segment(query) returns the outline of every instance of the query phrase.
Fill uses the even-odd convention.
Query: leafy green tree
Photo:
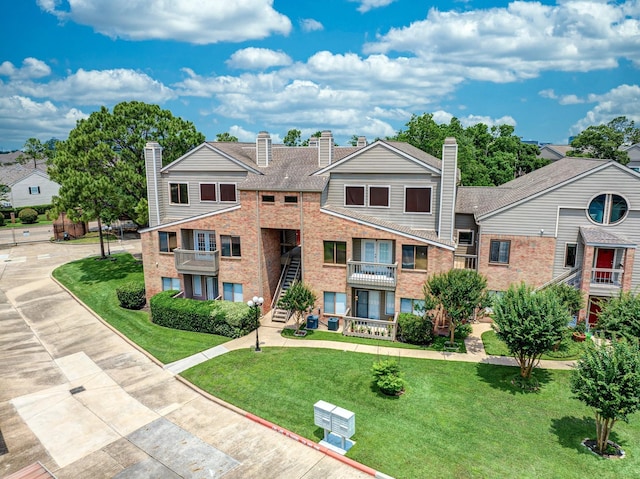
[[[575,288],[565,283],[557,283],[546,288],[556,294],[560,301],[567,309],[571,316],[577,315],[580,310],[584,307],[585,303],[582,291]]]
[[[562,337],[562,333],[570,319],[569,311],[554,292],[547,289],[535,292],[522,282],[519,286],[513,285],[501,296],[494,299],[493,312],[493,327],[498,338],[504,342],[520,367],[520,374],[523,379],[529,379],[533,369],[539,361],[542,354],[552,348]]]
[[[576,368],[572,371],[571,382],[571,390],[579,400],[594,409],[596,423],[597,447],[600,454],[605,452],[611,431],[617,420],[628,421],[628,416],[640,409],[640,352],[637,341],[632,343],[625,341],[613,341],[612,343],[599,346],[592,345],[588,346],[583,357],[577,363]]]
[[[225,133],[217,133],[216,136],[216,141],[221,142],[239,142],[238,138],[234,136],[227,132],[223,132]]]
[[[57,144],[57,152],[49,167],[49,177],[60,185],[59,195],[53,201],[55,213],[66,212],[70,219],[87,221],[94,220],[109,222],[121,216],[127,216],[143,226],[148,220],[144,148],[148,141],[156,141],[163,147],[163,165],[169,163],[204,141],[204,136],[196,130],[193,124],[173,115],[169,110],[162,110],[159,106],[133,101],[117,104],[111,112],[105,107],[91,114],[88,118],[79,120],[67,139]]]
[[[570,143],[574,150],[570,151],[569,155],[608,159],[612,159],[624,165],[629,162],[629,157],[627,152],[619,148],[624,145],[628,146],[640,142],[640,128],[635,127],[633,120],[628,120],[626,117],[622,116],[613,119],[606,124],[594,125],[590,126],[576,136]]]
[[[32,160],[34,168],[36,167],[38,161],[45,160],[50,160],[54,157],[58,140],[53,138],[44,143],[43,143],[38,139],[33,137],[28,139],[27,140],[22,149],[23,153],[17,157],[18,163],[24,164]]]
[[[616,297],[614,297],[600,303],[601,310],[598,314],[598,329],[605,331],[608,336],[619,336],[631,339],[640,339],[640,293],[634,294],[630,292],[622,292]]]
[[[313,138],[320,138],[322,132],[321,131],[317,131],[310,136]],[[309,139],[307,139],[301,142],[300,146],[308,146],[309,144]]]
[[[3,202],[7,202],[9,198],[10,189],[7,185],[1,184],[0,185],[0,201]]]
[[[486,278],[474,270],[460,269],[452,269],[447,272],[436,274],[430,277],[424,285],[423,290],[427,310],[440,307],[447,320],[450,332],[450,341],[453,345],[456,327],[465,322],[472,319],[474,314],[479,308],[483,308],[488,301],[486,289],[487,284]]]
[[[301,142],[301,131],[297,129],[290,129],[285,136],[283,141],[284,145],[292,147],[296,146],[300,146]]]
[[[305,314],[313,308],[317,298],[314,292],[306,285],[302,282],[296,280],[287,290],[280,300],[279,299],[277,307],[292,312],[297,327],[297,331],[299,331],[304,321]]]

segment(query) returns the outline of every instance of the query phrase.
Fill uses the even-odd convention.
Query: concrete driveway
[[[58,265],[98,253],[98,245],[73,245],[66,243],[33,243],[0,250],[0,431],[8,452],[0,451],[0,477],[4,477],[38,460],[59,478],[259,478],[361,478],[370,476],[312,448],[290,439],[204,397],[176,379],[105,326],[52,280],[49,275]],[[139,252],[139,241],[111,244],[111,251]]]

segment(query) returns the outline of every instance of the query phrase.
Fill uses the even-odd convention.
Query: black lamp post
[[[261,352],[259,344],[259,337],[258,332],[260,325],[261,308],[265,300],[261,297],[254,296],[251,300],[247,301],[248,306],[253,310],[255,316],[256,326],[256,339],[255,352]]]

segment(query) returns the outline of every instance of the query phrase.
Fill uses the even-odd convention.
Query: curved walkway
[[[409,349],[367,345],[338,341],[293,339],[282,337],[281,332],[284,327],[293,326],[270,322],[268,315],[263,319],[263,323],[258,332],[261,347],[299,347],[333,349],[397,357],[406,357],[426,359],[471,362],[510,366],[518,366],[514,358],[502,356],[491,356],[486,354],[481,338],[481,334],[491,329],[491,325],[487,323],[477,323],[473,325],[473,331],[465,341],[467,353],[461,353],[415,349]],[[165,365],[166,369],[174,374],[178,374],[183,371],[214,357],[233,350],[255,348],[255,333],[225,343],[187,358]],[[575,361],[563,360],[541,360],[539,366],[546,369],[573,369]]]
[[[346,463],[313,444],[306,444],[283,437],[284,431],[266,427],[184,384],[108,328],[53,280],[49,275],[58,265],[98,253],[98,245],[51,244],[47,242],[0,249],[0,477],[5,477],[39,461],[58,478],[126,479],[141,478],[202,478],[363,479],[376,473],[359,464]],[[140,242],[111,244],[111,251],[139,252]],[[313,410],[310,404],[309,417],[313,421]]]

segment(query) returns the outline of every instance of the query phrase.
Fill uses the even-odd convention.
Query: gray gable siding
[[[357,155],[332,169],[330,173],[396,173],[415,174],[422,175],[428,171],[426,167],[420,164],[410,160],[388,149],[381,145],[377,145],[358,155]]]
[[[239,204],[239,192],[236,191],[237,203],[219,202],[219,193],[216,202],[207,201],[203,202],[200,199],[200,183],[235,183],[236,187],[246,178],[247,174],[246,170],[241,172],[226,172],[222,171],[214,172],[176,172],[172,170],[171,172],[162,174],[160,185],[161,204],[164,204],[163,213],[163,222],[183,219],[224,209],[235,204]],[[170,192],[169,183],[187,183],[189,203],[185,205],[181,204],[170,204]]]
[[[378,174],[368,173],[352,174],[332,173],[327,190],[326,203],[337,206],[343,207],[398,224],[414,228],[434,231],[436,227],[438,214],[438,206],[440,183],[439,178],[427,173],[423,168],[421,174]],[[368,186],[390,186],[390,208],[372,207],[345,207],[345,185],[356,186],[365,186],[365,203],[368,197]],[[431,214],[404,213],[405,186],[426,187],[432,187],[431,206]]]
[[[18,181],[11,186],[9,200],[13,207],[19,207],[43,205],[50,204],[53,196],[57,195],[60,187],[58,184],[50,180],[47,175],[40,172],[35,171],[32,174]],[[39,187],[39,194],[30,194],[30,187]]]
[[[178,161],[169,167],[167,171],[176,172],[183,172],[194,171],[205,172],[232,171],[241,172],[246,171],[246,168],[205,146],[183,157],[180,161]]]

